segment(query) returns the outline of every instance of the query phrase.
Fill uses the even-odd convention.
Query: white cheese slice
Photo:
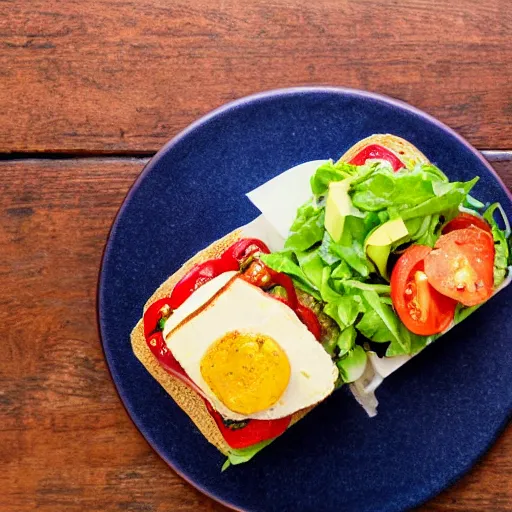
[[[328,160],[315,160],[298,165],[280,174],[247,194],[248,198],[261,212],[269,223],[282,238],[286,240],[291,225],[296,217],[297,209],[311,197],[310,178],[318,168]]]

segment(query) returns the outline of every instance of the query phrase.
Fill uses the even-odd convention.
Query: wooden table
[[[509,1],[357,0],[87,0],[0,0],[0,185],[1,189],[0,328],[2,348],[0,363],[0,506],[1,512],[48,511],[159,511],[226,510],[186,484],[158,458],[130,421],[117,396],[104,361],[96,324],[96,285],[101,255],[111,222],[126,193],[148,158],[166,141],[198,117],[225,102],[261,90],[294,85],[327,84],[362,88],[398,97],[438,117],[484,151],[507,184],[512,187],[512,18]],[[420,509],[424,511],[512,511],[512,428],[508,428],[490,451],[463,480]]]

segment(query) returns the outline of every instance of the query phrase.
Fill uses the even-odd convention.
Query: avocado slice
[[[330,183],[326,203],[324,224],[327,231],[336,244],[340,241],[342,235],[346,216],[350,215],[361,216],[361,213],[353,205],[348,193],[351,181],[349,178],[344,180]]]
[[[375,265],[380,273],[384,278],[388,279],[387,270],[387,263],[391,249],[391,245],[395,242],[409,235],[406,225],[402,219],[399,217],[388,221],[374,229],[367,238],[365,242],[365,249],[368,257]]]

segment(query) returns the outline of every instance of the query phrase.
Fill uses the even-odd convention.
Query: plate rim
[[[103,293],[106,285],[104,268],[112,248],[111,241],[125,209],[142,182],[159,160],[173,147],[178,144],[191,133],[218,116],[242,106],[264,100],[303,94],[330,93],[373,100],[404,110],[433,124],[454,138],[475,156],[497,181],[512,203],[512,194],[497,172],[483,156],[481,152],[474,147],[462,136],[443,122],[422,110],[404,101],[385,94],[349,87],[320,85],[322,86],[296,86],[270,89],[240,97],[223,104],[209,111],[188,125],[165,143],[160,148],[145,164],[123,198],[112,221],[104,244],[98,272],[96,292],[96,325],[103,354],[110,378],[121,403],[132,423],[152,449],[177,475],[198,491],[231,510],[239,512],[249,512],[249,509],[240,508],[210,491],[178,469],[145,434],[145,428],[140,425],[125,401],[125,398],[117,385],[117,378],[114,373],[106,346],[102,318]],[[506,419],[496,428],[496,434],[468,464],[461,472],[422,499],[414,501],[406,510],[423,505],[450,487],[468,473],[496,442],[512,419],[512,410],[510,410]]]

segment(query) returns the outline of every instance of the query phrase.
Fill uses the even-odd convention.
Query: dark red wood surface
[[[262,90],[296,85],[325,84],[354,87],[385,93],[412,103],[446,122],[479,148],[512,148],[512,43],[512,13],[509,0],[373,0],[367,1],[343,0],[96,0],[2,0],[0,22],[0,151],[104,152],[140,152],[157,150],[167,139],[201,115],[230,100]]]
[[[104,361],[96,324],[96,286],[102,252],[112,220],[126,193],[145,163],[132,155],[150,155],[176,133],[203,114],[225,102],[254,92],[293,85],[325,84],[355,87],[388,94],[420,107],[456,129],[478,148],[496,150],[494,165],[510,189],[512,184],[512,143],[512,17],[509,1],[356,0],[195,0],[170,2],[166,0],[0,0],[0,159],[0,330],[0,512],[128,511],[143,512],[226,510],[190,487],[159,459],[130,421],[117,396]],[[462,480],[422,507],[422,512],[512,511],[512,430],[509,426],[487,455]]]

